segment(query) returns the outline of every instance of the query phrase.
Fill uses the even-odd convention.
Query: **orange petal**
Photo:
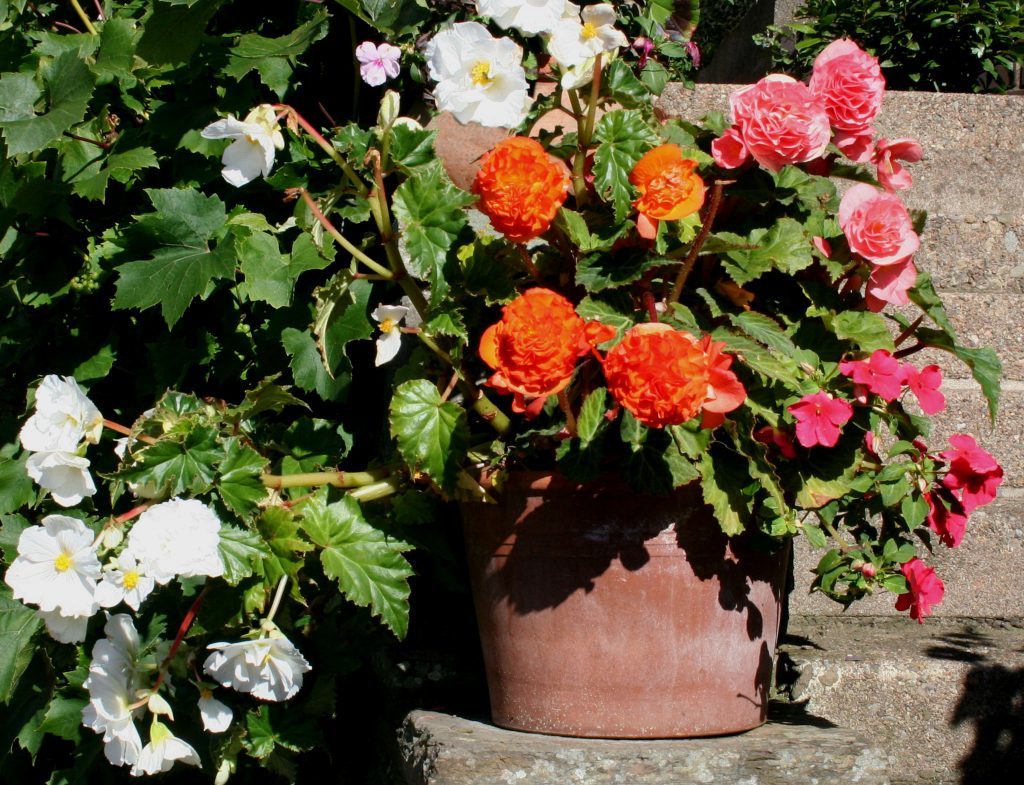
[[[665,144],[654,148],[641,157],[629,175],[630,182],[635,186],[642,189],[648,182],[660,174],[668,167],[682,160],[682,151],[678,145],[670,144]]]
[[[499,364],[497,353],[497,338],[496,334],[499,323],[495,323],[486,329],[481,338],[479,348],[479,355],[484,362],[493,369],[498,368]]]
[[[637,219],[637,229],[640,236],[645,239],[650,240],[656,239],[659,221],[655,218],[651,218],[641,212]]]

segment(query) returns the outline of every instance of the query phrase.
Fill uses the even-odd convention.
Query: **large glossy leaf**
[[[404,383],[397,388],[391,404],[391,431],[398,443],[399,450],[412,472],[422,471],[443,488],[452,487],[466,451],[468,440],[468,429],[465,410],[453,402],[443,402],[437,388],[427,380],[416,379]]]

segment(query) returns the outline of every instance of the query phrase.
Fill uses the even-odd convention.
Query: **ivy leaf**
[[[137,48],[138,55],[152,65],[173,65],[187,62],[198,47],[207,24],[224,0],[200,0],[186,4],[156,1],[153,5],[153,11],[146,21],[145,29]]]
[[[249,518],[257,509],[258,503],[266,498],[268,490],[261,480],[262,474],[268,464],[267,460],[252,448],[245,446],[239,437],[232,437],[224,441],[225,457],[218,469],[216,488],[222,500],[231,510],[244,519]]]
[[[216,473],[215,467],[224,455],[216,443],[216,432],[213,428],[195,427],[181,440],[165,438],[152,445],[147,446],[135,453],[136,462],[114,475],[119,479],[145,485],[151,485],[168,496],[193,495],[207,491],[213,486]]]
[[[0,514],[11,512],[31,503],[36,498],[36,490],[26,471],[25,465],[29,454],[24,452],[19,458],[6,458],[0,457]]]
[[[442,402],[440,394],[434,385],[424,379],[414,379],[402,384],[396,389],[390,408],[391,433],[397,439],[399,451],[412,471],[423,471],[442,488],[452,488],[466,451],[469,434],[465,409],[452,402]]]
[[[46,86],[46,113],[36,116],[33,106],[42,93],[27,74],[5,74],[0,80],[0,127],[10,156],[37,151],[45,147],[83,119],[93,91],[93,77],[85,63],[74,51],[66,50],[40,68],[42,79]]]
[[[658,137],[648,125],[638,110],[614,110],[604,115],[596,124],[594,137],[599,143],[595,152],[593,172],[595,188],[602,197],[613,202],[617,222],[624,221],[630,210],[633,197],[633,191],[628,179],[630,172],[645,152],[658,143]]]
[[[770,228],[759,227],[750,232],[746,242],[753,248],[728,250],[723,259],[723,265],[736,284],[743,285],[759,277],[773,268],[787,274],[792,274],[809,267],[813,260],[812,244],[803,226],[793,218],[783,217]]]
[[[260,562],[270,554],[261,537],[254,533],[225,523],[221,525],[218,549],[224,568],[223,578],[229,585],[236,586],[245,578],[252,576],[254,572],[254,562]]]
[[[332,375],[349,363],[344,348],[352,341],[369,339],[373,334],[374,327],[367,314],[372,285],[368,280],[353,280],[336,296],[328,309],[326,304],[321,305],[319,293],[317,298],[319,307],[314,327],[319,341],[318,347],[321,351],[326,367]]]
[[[447,255],[456,238],[467,222],[463,208],[474,201],[475,197],[449,183],[439,164],[423,168],[400,185],[394,193],[394,210],[400,224],[409,257],[407,264],[410,274],[420,280],[429,281],[432,285],[440,279]]]
[[[203,294],[214,278],[234,278],[234,256],[220,247],[211,251],[209,241],[226,221],[225,205],[218,197],[207,197],[194,189],[147,190],[156,212],[139,217],[136,228],[139,233],[147,235],[159,244],[148,260],[129,262],[118,267],[119,278],[113,305],[115,309],[137,308],[142,310],[159,304],[167,326],[172,328],[195,297]]]
[[[7,704],[11,699],[19,680],[35,654],[35,647],[32,643],[32,637],[42,625],[34,610],[11,598],[11,591],[5,586],[0,588],[0,704]]]
[[[38,729],[40,733],[49,733],[66,740],[78,743],[81,737],[82,717],[82,711],[88,703],[87,698],[67,697],[55,695],[47,706],[41,723]]]
[[[253,389],[246,392],[243,402],[224,413],[226,418],[230,423],[239,423],[253,418],[257,415],[264,412],[278,412],[289,406],[299,406],[307,409],[311,408],[303,401],[291,393],[289,387],[280,385],[276,383],[279,373],[261,380]]]
[[[322,549],[321,560],[325,573],[336,581],[347,598],[358,606],[367,607],[401,640],[408,630],[409,598],[410,593],[408,579],[415,573],[400,552],[408,548],[407,544],[389,538],[365,520],[358,502],[347,495],[338,502],[328,505],[317,499],[306,504],[303,510],[303,528],[312,541]]]
[[[88,176],[73,181],[73,191],[84,198],[101,202],[105,201],[106,192],[110,179],[125,183],[130,182],[138,170],[146,168],[158,168],[159,164],[153,148],[140,146],[110,153],[103,161],[101,168]]]
[[[320,10],[311,19],[288,34],[275,38],[270,38],[254,33],[242,35],[237,44],[228,52],[228,62],[223,72],[239,81],[254,68],[258,72],[263,83],[281,97],[287,92],[296,58],[305,52],[310,45],[327,35],[327,12]]]
[[[249,712],[246,716],[246,725],[247,733],[243,743],[250,755],[264,762],[279,747],[290,752],[299,752],[311,749],[321,742],[321,735],[313,718],[294,712],[285,711],[281,707],[264,705],[257,710]]]
[[[729,456],[708,451],[701,458],[697,466],[700,476],[703,498],[714,510],[716,518],[725,534],[732,536],[743,532],[750,517],[749,501],[741,489],[751,481],[745,463]]]

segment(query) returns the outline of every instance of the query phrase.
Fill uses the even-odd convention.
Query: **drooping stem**
[[[921,314],[918,318],[899,334],[894,341],[895,346],[899,346],[909,338],[913,334],[923,321],[925,314]]]
[[[388,279],[394,278],[392,272],[375,261],[344,237],[324,214],[309,193],[303,188],[299,188],[298,191],[313,215],[329,234],[348,252],[355,258],[378,274]]]
[[[157,679],[151,691],[155,693],[159,690],[168,666],[176,654],[184,638],[194,621],[210,589],[210,585],[208,583],[199,593],[181,622],[175,638],[167,654],[161,663]]]
[[[361,502],[366,502],[388,497],[400,491],[404,485],[402,479],[398,477],[391,477],[379,482],[357,488],[348,492],[349,496]]]
[[[288,580],[288,575],[284,574],[281,578],[278,584],[272,604],[264,622],[272,622],[280,606]]]
[[[585,137],[585,143],[588,148],[592,139],[595,127],[601,82],[602,64],[602,53],[598,53],[595,58],[592,74],[591,91],[586,124]]]
[[[854,546],[847,543],[842,539],[834,527],[822,517],[818,516],[819,521],[836,543],[842,553],[846,554],[855,549]]]
[[[261,480],[264,486],[277,490],[299,487],[317,487],[327,485],[340,488],[354,488],[372,484],[390,475],[392,470],[386,467],[380,469],[352,472],[343,471],[300,473],[282,475],[266,474],[262,475]]]
[[[98,31],[93,24],[78,1],[79,0],[70,0],[72,6],[79,17],[82,21],[88,32],[93,35],[97,35]]]
[[[566,393],[563,389],[557,395],[557,399],[561,410],[566,419],[566,427],[571,438],[577,437],[577,423]]]
[[[336,148],[307,120],[294,108],[286,104],[275,104],[273,108],[286,110],[290,120],[294,120],[313,140],[341,169],[343,173],[360,195],[366,197],[369,192],[368,188]]]
[[[670,304],[678,301],[687,279],[692,270],[700,251],[710,232],[721,202],[724,181],[716,180],[713,185],[707,210],[700,230],[692,245],[689,253],[680,269],[667,303]]]
[[[157,440],[145,434],[136,434],[128,427],[108,419],[103,419],[103,425],[110,430],[117,432],[148,444],[155,444]]]

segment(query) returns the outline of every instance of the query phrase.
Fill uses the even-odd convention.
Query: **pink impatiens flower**
[[[962,542],[966,529],[968,518],[963,512],[962,506],[954,499],[944,499],[942,494],[937,490],[924,496],[929,508],[927,519],[928,526],[939,536],[940,541],[950,548],[958,547]]]
[[[993,456],[978,445],[973,437],[965,434],[955,434],[950,437],[951,448],[940,453],[941,458],[949,462],[948,472],[943,479],[943,485],[951,491],[960,501],[967,515],[977,508],[989,503],[995,499],[997,490],[1003,479],[1003,470]]]
[[[942,381],[942,375],[938,365],[929,365],[919,370],[911,364],[907,363],[901,369],[903,383],[916,395],[922,410],[925,414],[934,415],[944,410],[946,406],[946,400],[940,388]]]
[[[399,62],[401,55],[401,51],[398,47],[385,43],[377,45],[369,41],[365,41],[356,48],[355,53],[360,64],[360,74],[364,82],[371,86],[380,86],[390,79],[397,77],[399,73]]]
[[[835,446],[840,436],[841,426],[851,419],[853,412],[853,407],[847,400],[835,398],[824,392],[819,392],[811,395],[806,395],[798,402],[789,406],[788,410],[797,421],[796,429],[797,439],[802,446],[808,448],[819,445],[829,447]]]
[[[923,624],[923,618],[931,614],[931,606],[941,603],[944,595],[944,584],[932,568],[928,567],[919,559],[915,557],[902,565],[902,571],[907,580],[909,588],[908,592],[897,597],[895,608],[899,611],[909,610],[912,618]]]
[[[898,398],[902,390],[903,375],[901,371],[899,361],[895,359],[889,351],[882,349],[874,351],[868,360],[842,361],[839,365],[841,373],[852,378],[855,384],[865,387],[869,391],[878,395],[885,401],[890,402]]]

